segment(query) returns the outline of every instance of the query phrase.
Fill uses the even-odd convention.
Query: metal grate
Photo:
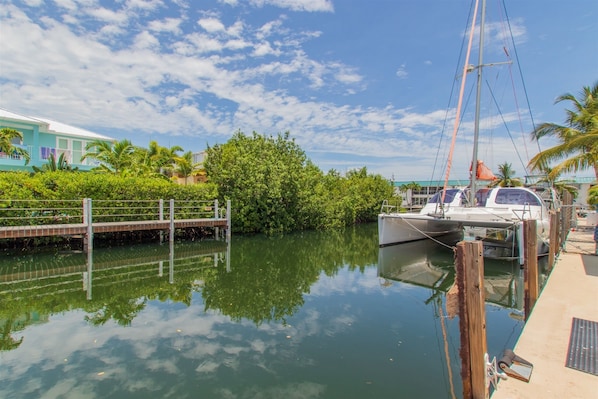
[[[577,318],[572,318],[572,327],[567,356],[566,367],[574,369],[595,375],[598,375],[598,322],[591,321]]]

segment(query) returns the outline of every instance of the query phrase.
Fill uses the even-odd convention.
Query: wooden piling
[[[525,252],[524,257],[524,303],[525,321],[529,318],[534,305],[538,297],[539,291],[539,283],[537,253],[537,220],[525,220],[523,223]]]
[[[558,215],[555,211],[551,211],[550,224],[549,247],[549,256],[547,266],[549,274],[552,269],[556,260],[556,257],[559,251],[560,246],[559,241],[559,219]]]
[[[455,264],[457,277],[459,304],[461,346],[460,354],[462,363],[463,399],[480,399],[489,397],[489,391],[486,382],[486,368],[485,357],[487,350],[485,310],[483,245],[481,241],[466,242],[462,241],[457,244]]]

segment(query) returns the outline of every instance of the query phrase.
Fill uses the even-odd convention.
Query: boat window
[[[445,198],[444,199],[444,203],[451,203],[454,199],[457,194],[460,190],[458,189],[448,189],[446,192]],[[441,190],[432,196],[432,198],[427,202],[430,203],[440,203],[442,199],[442,194],[443,190]]]
[[[535,205],[540,206],[542,205],[540,201],[536,196],[529,192],[525,190],[513,189],[502,189],[497,192],[495,203],[500,204],[504,204],[527,205]]]
[[[482,207],[486,206],[486,204],[490,191],[491,190],[486,188],[484,189],[480,189],[476,192],[475,201],[475,205],[478,206]]]

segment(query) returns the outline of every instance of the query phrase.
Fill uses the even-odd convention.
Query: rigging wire
[[[524,131],[522,116],[520,111],[519,102],[517,94],[515,87],[515,83],[513,77],[512,63],[512,59],[509,52],[508,47],[507,37],[512,36],[512,33],[509,28],[509,32],[506,32],[505,25],[509,25],[507,20],[505,24],[506,17],[501,13],[501,27],[503,30],[503,35],[504,40],[503,51],[505,54],[508,61],[510,61],[508,68],[515,107],[518,116],[518,120],[523,140],[523,145],[525,152],[526,159],[530,160],[529,152],[527,146],[527,140],[525,140],[525,129]],[[524,170],[528,170],[527,169],[524,165]],[[531,109],[530,112],[531,115]]]
[[[486,83],[488,87],[489,92],[494,103],[497,109],[498,114],[501,118],[501,119],[509,137],[516,151],[517,156],[523,167],[527,174],[527,167],[525,163],[523,161],[517,148],[515,141],[507,124],[505,120],[502,112],[497,101],[493,91],[489,84],[487,80],[486,79]]]
[[[522,71],[517,50],[514,39],[509,17],[506,10],[506,6],[504,0],[502,2],[506,22],[509,29],[513,52],[515,57],[517,67],[519,72],[519,76],[522,84],[525,100],[530,113],[530,117],[533,130],[534,132],[536,129],[536,125],[534,120],[531,106],[529,100],[529,98]],[[541,151],[540,142],[536,140],[539,152]]]

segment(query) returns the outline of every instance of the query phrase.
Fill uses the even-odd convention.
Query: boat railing
[[[385,214],[393,213],[394,212],[399,209],[400,202],[398,200],[396,205],[391,204],[389,200],[384,200],[381,206],[381,208],[380,213]]]

